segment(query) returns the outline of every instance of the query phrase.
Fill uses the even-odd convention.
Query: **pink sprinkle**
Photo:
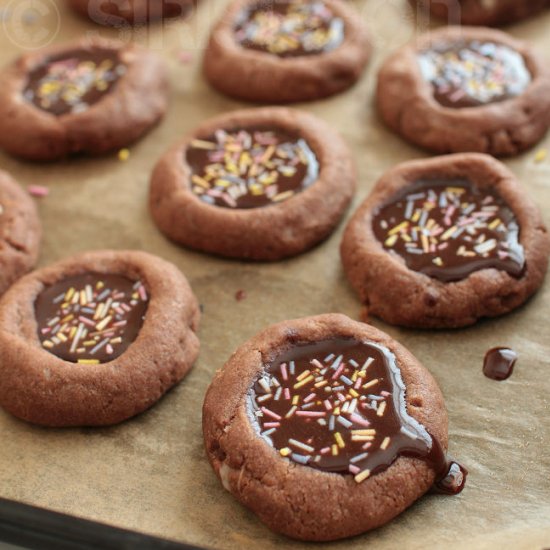
[[[267,422],[263,425],[265,428],[280,427],[280,423],[278,422]]]
[[[290,400],[291,398],[291,397],[290,393],[289,388],[284,388],[283,394],[284,392],[284,397],[286,400]]]
[[[288,380],[287,365],[286,363],[282,363],[280,367],[281,372],[283,380],[286,381]],[[288,388],[285,389],[288,390]],[[285,396],[286,398],[286,393]]]
[[[41,331],[42,334],[46,334],[50,332],[51,330],[51,328],[46,327],[48,328],[43,328]]]
[[[138,288],[138,292],[140,297],[143,301],[146,301],[147,299],[147,293],[144,286],[142,285],[141,284]]]
[[[307,403],[316,397],[316,395],[315,393],[311,393],[304,399],[304,403]]]
[[[339,399],[342,403],[345,401],[346,401],[346,397],[340,392],[337,392],[337,395]]]
[[[345,364],[342,362],[339,367],[335,373],[332,377],[333,380],[336,380],[340,375],[344,369],[345,368]]]
[[[261,411],[266,414],[277,420],[281,420],[282,417],[270,410],[265,407],[261,407]]]
[[[382,396],[386,397],[391,395],[391,393],[385,390],[384,390],[380,392]]]
[[[320,412],[312,411],[297,411],[296,414],[298,416],[311,417],[315,417],[315,418],[319,417],[323,417],[327,414],[326,413],[321,411]]]
[[[360,472],[361,471],[360,468],[354,465],[349,465],[349,471],[354,475]]]
[[[95,327],[95,323],[89,319],[83,316],[79,316],[78,320],[87,325],[93,327]]]
[[[311,364],[316,367],[320,370],[323,369],[323,365],[316,359],[314,359],[310,361]]]
[[[49,190],[47,187],[38,185],[29,185],[27,189],[28,189],[29,194],[36,197],[45,197],[49,195]]]
[[[328,399],[324,401],[324,404],[327,410],[331,410],[332,408],[332,406],[329,400]]]
[[[360,377],[358,377],[354,385],[354,389],[359,389],[362,383],[362,378]]]
[[[499,259],[501,259],[503,260],[508,258],[509,256],[509,254],[507,252],[499,250],[498,253]]]
[[[329,453],[331,449],[330,447],[326,447],[322,449],[318,452],[323,455],[328,453],[328,451]]]
[[[106,352],[109,354],[111,354],[115,351],[114,350],[111,344],[107,344],[106,348]]]
[[[365,450],[369,449],[372,445],[372,443],[370,442],[366,442],[362,447],[363,450]]]
[[[359,425],[367,427],[370,426],[370,422],[367,420],[355,414],[351,414],[350,416],[350,420],[355,423]]]

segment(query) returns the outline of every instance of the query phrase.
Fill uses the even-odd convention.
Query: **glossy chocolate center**
[[[339,46],[343,42],[344,34],[344,24],[342,19],[334,16],[331,10],[321,1],[281,0],[276,0],[269,2],[261,2],[242,11],[237,21],[235,29],[235,36],[238,43],[245,48],[268,53],[283,57],[292,57],[318,54],[332,50]]]
[[[349,473],[359,482],[386,468],[405,450],[421,456],[427,455],[432,445],[430,435],[417,421],[408,415],[405,403],[405,387],[394,356],[389,350],[373,342],[360,342],[353,339],[334,338],[329,340],[295,346],[276,357],[253,385],[248,397],[249,413],[254,426],[264,439],[284,456],[298,463],[328,472]]]
[[[126,66],[121,62],[118,51],[96,48],[91,49],[78,49],[55,56],[48,59],[29,74],[27,84],[23,94],[26,100],[43,110],[57,116],[65,114],[82,112],[101,99],[112,90],[118,80],[126,71]]]
[[[124,276],[111,274],[87,273],[66,278],[45,289],[38,297],[35,303],[35,312],[39,337],[44,348],[51,353],[69,362],[94,364],[108,362],[120,356],[136,339],[143,324],[149,301],[145,287],[140,281],[133,281]]]
[[[474,107],[505,100],[522,94],[531,81],[530,73],[521,54],[509,47],[491,42],[470,41],[444,45],[419,53],[417,57],[424,80],[432,84],[434,99],[445,107],[457,108]]]
[[[186,150],[186,161],[191,169],[192,190],[202,201],[216,206],[242,209],[266,206],[284,201],[310,186],[318,179],[319,167],[316,157],[305,140],[295,133],[279,128],[257,126],[227,130],[219,129],[214,135],[192,141]]]
[[[445,282],[461,280],[479,269],[492,268],[503,270],[515,277],[521,276],[525,263],[523,248],[519,242],[519,228],[512,211],[500,196],[474,186],[467,180],[459,179],[455,180],[435,179],[418,181],[408,186],[374,213],[372,225],[375,235],[385,249],[402,257],[408,268]]]
[[[499,381],[505,380],[510,377],[518,357],[517,353],[513,350],[508,348],[493,348],[487,352],[484,359],[483,372],[488,378]]]

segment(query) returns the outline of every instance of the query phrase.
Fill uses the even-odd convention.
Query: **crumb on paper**
[[[130,153],[129,149],[125,148],[123,149],[121,149],[118,153],[118,157],[120,161],[124,162],[128,160],[130,156]]]
[[[245,298],[246,300],[246,293],[244,290],[240,289],[235,293],[235,297],[236,301],[243,301]]]

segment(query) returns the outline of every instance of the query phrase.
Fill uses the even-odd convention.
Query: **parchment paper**
[[[0,167],[13,173],[22,184],[48,185],[51,194],[39,202],[45,230],[41,266],[82,250],[100,248],[139,248],[173,261],[186,274],[205,309],[200,332],[202,351],[194,369],[185,380],[151,410],[118,426],[106,429],[41,429],[19,421],[0,410],[0,496],[190,543],[223,549],[256,548],[303,548],[307,546],[273,534],[225,492],[205,460],[200,423],[202,398],[212,376],[237,346],[265,326],[281,320],[332,311],[358,318],[361,306],[344,278],[337,253],[343,226],[331,238],[312,251],[294,259],[276,264],[251,264],[218,259],[181,249],[165,240],[150,219],[146,205],[149,175],[156,160],[172,143],[206,117],[244,106],[211,90],[198,70],[209,27],[226,2],[204,0],[194,18],[134,31],[102,30],[70,13],[61,0],[57,0],[58,19],[51,0],[0,0],[3,28],[0,38],[0,63],[5,64],[26,48],[94,33],[139,41],[163,54],[170,66],[173,88],[169,116],[150,134],[132,148],[128,162],[120,162],[116,155],[47,165],[28,164],[0,155]],[[550,294],[550,279],[532,301],[513,314],[463,330],[435,332],[404,330],[373,322],[400,340],[433,372],[445,395],[450,417],[450,452],[470,470],[467,486],[459,497],[426,496],[389,525],[366,535],[322,547],[347,548],[499,548],[532,549],[550,546],[550,431],[548,330]],[[369,0],[354,4],[371,29],[377,52],[359,85],[338,97],[299,106],[318,115],[340,130],[355,153],[360,182],[353,208],[365,197],[377,178],[397,162],[425,155],[382,127],[371,106],[376,70],[387,53],[410,39],[415,28],[425,29],[428,22],[416,18],[406,0]],[[542,207],[546,223],[550,225],[550,159],[535,163],[535,151],[550,147],[550,136],[539,147],[507,163]],[[481,369],[484,352],[495,345],[512,346],[521,356],[510,380],[500,383],[484,378]],[[540,50],[549,52],[550,11],[508,29],[516,36],[534,42]],[[23,7],[45,10],[36,18],[25,16]],[[234,299],[238,290],[247,292],[244,301]]]

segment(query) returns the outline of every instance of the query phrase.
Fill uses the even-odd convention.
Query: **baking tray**
[[[200,60],[210,27],[227,2],[203,0],[193,18],[140,29],[101,29],[72,14],[60,0],[0,0],[0,64],[4,64],[29,47],[95,34],[138,42],[158,52],[168,63],[172,84],[170,110],[164,121],[141,141],[130,148],[130,158],[122,163],[116,155],[51,164],[24,163],[0,154],[0,167],[11,172],[23,185],[45,185],[50,195],[38,201],[45,231],[40,266],[84,250],[103,248],[147,250],[175,263],[188,277],[204,309],[200,334],[202,345],[200,357],[188,377],[151,410],[118,426],[98,429],[45,429],[29,425],[0,411],[0,497],[127,530],[198,546],[231,550],[250,547],[266,549],[310,547],[272,533],[224,491],[205,459],[200,423],[202,398],[212,377],[238,345],[269,324],[285,319],[336,311],[358,319],[361,306],[344,278],[338,252],[343,225],[322,245],[294,259],[268,265],[223,260],[185,250],[167,241],[153,225],[147,209],[148,179],[155,162],[169,146],[207,117],[246,106],[214,92],[200,75]],[[548,281],[531,302],[510,315],[457,331],[412,331],[372,322],[402,342],[431,370],[445,394],[450,420],[450,452],[470,470],[467,486],[459,497],[426,496],[387,526],[357,538],[321,546],[329,548],[494,548],[528,549],[550,547],[550,423],[548,335],[550,290]],[[349,216],[384,171],[400,161],[427,156],[388,131],[375,116],[372,99],[376,72],[384,56],[430,26],[423,17],[417,18],[407,0],[367,0],[353,4],[370,29],[377,48],[371,63],[358,85],[337,97],[298,106],[319,116],[341,132],[354,153],[359,172],[359,187]],[[550,223],[550,160],[535,161],[537,151],[550,148],[548,136],[537,148],[507,162],[543,210],[546,223]],[[480,370],[485,351],[497,345],[512,346],[520,355],[513,378],[501,384],[485,378]],[[508,29],[515,37],[531,40],[542,52],[550,52],[550,11]],[[36,11],[32,16],[25,15],[25,6]],[[244,299],[236,300],[237,292],[244,291]]]

